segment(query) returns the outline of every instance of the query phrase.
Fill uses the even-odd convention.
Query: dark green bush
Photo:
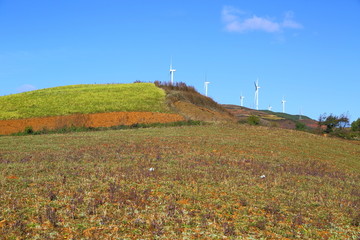
[[[352,122],[351,127],[352,131],[360,131],[360,119],[359,117],[356,121]]]
[[[329,134],[332,136],[343,138],[349,140],[360,140],[360,132],[357,132],[351,131],[348,129],[337,129]]]
[[[26,126],[28,127],[25,127],[24,133],[30,135],[34,133],[34,131],[32,127],[30,126]]]
[[[248,117],[247,120],[248,124],[253,125],[260,125],[260,117],[255,115],[252,115]]]
[[[300,122],[296,122],[296,127],[295,125],[296,130],[305,131],[307,127],[306,126],[304,123]]]

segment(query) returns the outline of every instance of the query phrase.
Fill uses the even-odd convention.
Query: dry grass
[[[177,82],[173,84],[169,82],[161,82],[155,81],[155,85],[165,90],[167,94],[167,100],[169,105],[171,105],[175,102],[180,101],[188,102],[200,107],[206,108],[217,112],[224,113],[231,115],[226,109],[209,97],[207,97],[197,92],[195,88],[191,86],[189,86],[182,82]]]
[[[218,125],[95,132],[0,138],[0,237],[4,239],[205,239],[357,239],[359,232],[360,181],[359,143],[316,136],[302,132],[241,125]]]

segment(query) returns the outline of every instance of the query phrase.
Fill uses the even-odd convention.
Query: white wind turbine
[[[285,102],[284,96],[281,102],[282,104],[282,112],[285,113],[285,106],[286,100]]]
[[[204,82],[205,92],[205,96],[208,96],[208,84],[211,82],[206,81]]]
[[[243,107],[243,101],[245,97],[241,94],[240,99],[240,106]]]
[[[258,79],[255,83],[254,81],[255,87],[255,97],[254,101],[255,99],[255,104],[256,110],[258,110],[259,100],[258,101],[259,93],[259,89],[260,87],[258,83]]]
[[[173,69],[172,64],[172,60],[171,58],[170,69],[170,81],[172,85],[174,81],[174,72],[176,72],[176,69]]]

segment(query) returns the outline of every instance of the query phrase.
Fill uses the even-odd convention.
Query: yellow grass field
[[[17,119],[78,114],[82,114],[108,112],[159,112],[164,113],[169,111],[165,103],[165,92],[151,83],[136,83],[134,84],[105,84],[83,85],[77,85],[58,87],[38,90],[5,96],[0,96],[0,120]]]

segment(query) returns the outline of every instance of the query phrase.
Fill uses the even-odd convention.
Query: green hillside
[[[273,115],[277,116],[281,118],[288,119],[294,121],[298,121],[300,116],[298,115],[293,115],[285,113],[278,112],[274,112],[267,110],[260,110],[263,112]],[[304,119],[312,119],[306,116],[302,115],[301,118]]]
[[[11,119],[66,115],[80,113],[93,113],[104,112],[129,111],[168,112],[165,102],[165,91],[157,87],[151,83],[136,83],[132,84],[104,84],[82,85],[76,85],[66,86],[44,89],[33,91],[10,95],[0,97],[0,120]]]

